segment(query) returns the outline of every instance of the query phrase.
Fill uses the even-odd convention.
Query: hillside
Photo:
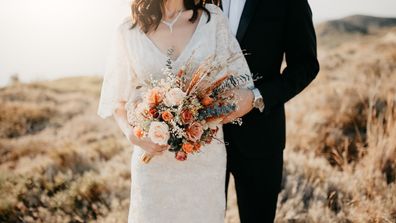
[[[326,45],[335,46],[340,44],[345,41],[347,41],[361,37],[365,37],[369,35],[375,36],[379,32],[388,30],[390,28],[396,28],[396,18],[386,18],[369,16],[361,15],[353,15],[345,18],[324,22],[316,26],[316,30],[318,38],[322,45]]]
[[[356,29],[360,36],[334,45],[336,38],[330,34],[320,34],[319,56],[322,71],[310,86],[286,105],[287,119],[287,143],[282,191],[279,196],[278,210],[276,222],[396,222],[396,130],[396,29],[388,27],[388,22],[357,16],[345,20],[355,28],[344,28],[348,31]],[[0,89],[0,222],[66,222],[87,222],[122,223],[126,222],[129,199],[129,186],[130,176],[129,163],[132,150],[113,120],[102,120],[96,115],[101,79],[97,77],[74,77],[28,84],[17,83]],[[238,223],[238,218],[234,190],[231,189],[227,215],[227,223]],[[362,23],[369,34],[359,31]],[[382,27],[379,32],[371,30],[378,26]],[[326,35],[332,36],[328,43]],[[336,32],[344,32],[342,27]]]

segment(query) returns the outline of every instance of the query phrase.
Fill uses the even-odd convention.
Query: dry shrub
[[[55,194],[49,202],[50,208],[61,210],[63,212],[74,218],[83,222],[96,219],[100,215],[106,215],[110,208],[109,191],[103,179],[98,178],[95,173],[91,172],[87,172],[79,178],[74,181],[72,181],[67,190],[62,191]]]
[[[396,138],[396,70],[395,61],[396,49],[393,42],[383,41],[379,36],[380,41],[365,43],[357,41],[324,53],[322,63],[321,75],[308,90],[287,105],[288,117],[288,140],[285,152],[285,167],[283,185],[283,189],[279,197],[278,210],[276,222],[396,222]],[[342,61],[333,56],[325,55],[345,55]],[[351,54],[347,52],[356,52]]]
[[[43,106],[39,104],[35,103],[27,103],[3,102],[0,108],[0,138],[13,138],[22,136],[28,134],[33,134],[40,131],[44,129],[49,122],[50,119],[55,113],[53,109],[47,106]]]
[[[26,84],[18,84],[0,89],[0,98],[2,106],[0,108],[0,186],[0,222],[94,222],[98,221],[110,222],[117,218],[119,222],[125,222],[127,208],[129,204],[129,183],[130,177],[129,160],[130,150],[125,150],[129,145],[124,138],[112,120],[103,121],[95,114],[101,79],[94,77],[83,77],[38,83]],[[116,218],[113,213],[118,213]]]

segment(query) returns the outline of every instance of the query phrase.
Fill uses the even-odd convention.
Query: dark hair
[[[132,29],[138,25],[142,30],[145,34],[151,30],[155,30],[159,25],[163,15],[162,16],[164,6],[163,3],[164,0],[134,0],[131,5],[132,15],[132,26],[129,28]],[[207,22],[209,22],[211,17],[210,18],[210,13],[204,6],[206,0],[198,0],[200,1],[192,0],[184,0],[184,7],[188,10],[193,10],[192,16],[189,20],[191,23],[195,22],[198,16],[198,9],[202,9],[208,16]]]

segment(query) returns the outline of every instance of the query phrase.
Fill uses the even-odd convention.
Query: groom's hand
[[[232,91],[232,95],[233,93],[235,100],[236,98],[236,103],[237,109],[233,112],[224,118],[222,122],[224,124],[232,122],[232,121],[245,115],[250,112],[253,108],[253,105],[254,95],[251,89],[237,89]]]

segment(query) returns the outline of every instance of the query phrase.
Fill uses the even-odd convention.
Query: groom
[[[281,188],[283,161],[283,151],[285,147],[285,115],[284,104],[303,90],[316,76],[319,70],[319,65],[317,60],[316,37],[312,20],[312,13],[307,0],[223,0],[222,2],[218,2],[229,19],[230,25],[240,44],[241,48],[246,50],[249,55],[246,59],[252,73],[263,77],[255,83],[256,88],[249,92],[238,92],[242,94],[250,94],[253,102],[242,102],[240,109],[233,116],[238,117],[243,115],[243,126],[231,125],[224,125],[224,140],[228,143],[227,150],[228,161],[227,166],[227,186],[230,173],[234,176],[241,223],[265,223],[274,221],[278,194]],[[285,56],[287,67],[281,71],[281,64]]]

